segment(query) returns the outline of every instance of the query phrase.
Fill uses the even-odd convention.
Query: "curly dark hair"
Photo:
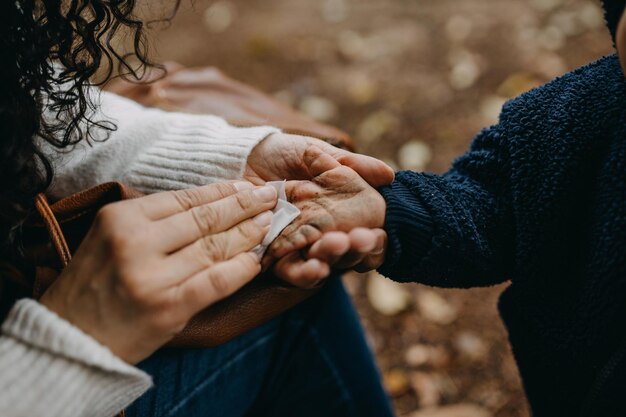
[[[67,148],[80,141],[94,139],[92,132],[96,129],[115,130],[115,124],[93,118],[96,105],[86,93],[86,86],[100,85],[109,80],[115,71],[124,78],[139,80],[146,68],[160,66],[150,61],[145,36],[146,24],[135,15],[136,0],[1,0],[0,10],[0,248],[12,246],[18,241],[20,226],[32,210],[35,194],[47,190],[53,178],[52,166],[37,144],[42,140],[58,148]],[[129,53],[120,52],[121,47],[115,45],[116,35],[130,34],[132,47]],[[173,0],[173,13],[158,21],[169,21],[178,8],[180,0]],[[44,104],[54,117],[43,118]]]

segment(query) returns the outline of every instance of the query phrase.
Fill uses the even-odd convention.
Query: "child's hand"
[[[270,247],[268,253],[270,260],[280,258],[275,270],[279,276],[298,286],[309,287],[314,285],[330,273],[330,267],[341,269],[355,268],[370,269],[377,267],[383,258],[386,241],[386,234],[382,229],[385,216],[385,201],[381,195],[350,168],[343,166],[333,158],[313,146],[304,156],[304,161],[313,175],[312,181],[289,181],[286,186],[287,198],[303,212],[294,223],[287,227],[279,237]]]

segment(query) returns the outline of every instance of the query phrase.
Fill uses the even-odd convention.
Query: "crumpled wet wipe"
[[[278,194],[278,201],[276,206],[273,210],[274,213],[269,230],[261,244],[251,250],[261,258],[264,254],[271,243],[279,236],[281,232],[299,216],[301,212],[297,207],[289,202],[286,197],[285,188],[286,181],[275,181],[271,182],[268,182],[264,185],[270,186],[276,189]]]

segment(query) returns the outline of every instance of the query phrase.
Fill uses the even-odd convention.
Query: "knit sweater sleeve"
[[[52,417],[111,417],[126,407],[153,385],[150,376],[113,355],[109,350],[35,301],[26,299],[17,302],[3,324],[0,339],[0,415],[15,417],[47,416]]]
[[[492,285],[508,279],[507,275],[511,269],[510,249],[512,236],[508,187],[509,175],[505,144],[506,139],[499,126],[494,126],[478,135],[469,151],[455,162],[451,170],[443,175],[412,172],[400,172],[391,186],[382,188],[381,192],[387,202],[387,210],[385,227],[389,237],[388,256],[379,272],[393,279],[401,281],[414,281],[441,287],[466,287]]]
[[[71,149],[58,150],[46,143],[42,143],[45,154],[52,161],[55,175],[49,194],[54,200],[108,181],[119,181],[147,193],[185,188],[241,178],[249,154],[258,143],[271,134],[281,132],[277,128],[266,126],[242,128],[230,125],[224,120],[216,116],[179,113],[144,107],[131,100],[92,88],[89,93],[99,105],[97,113],[91,116],[93,120],[113,123],[116,130],[94,129],[90,132],[94,138],[80,142]],[[49,112],[46,117],[55,117]]]

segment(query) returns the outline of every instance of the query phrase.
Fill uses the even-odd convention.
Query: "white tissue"
[[[278,194],[278,201],[276,206],[273,211],[274,214],[271,222],[270,229],[261,244],[251,250],[261,258],[267,249],[271,244],[289,224],[291,224],[301,213],[299,209],[288,201],[285,192],[285,185],[286,181],[274,181],[266,183],[266,186],[270,186],[276,189]]]

